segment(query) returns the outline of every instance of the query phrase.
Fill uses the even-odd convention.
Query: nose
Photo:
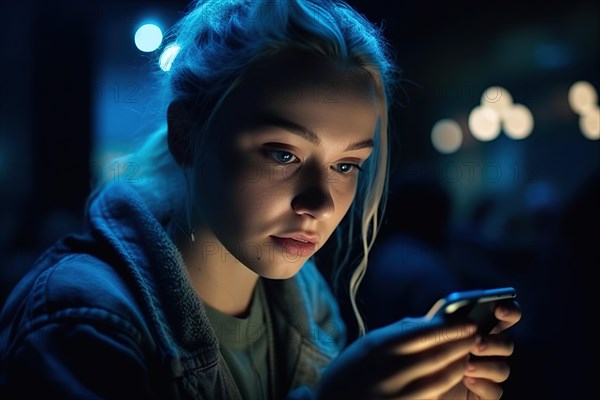
[[[335,213],[335,207],[330,188],[327,171],[324,170],[316,171],[320,168],[314,168],[312,172],[306,174],[301,179],[302,183],[302,187],[298,195],[295,196],[292,201],[292,207],[295,212],[300,215],[306,215],[318,220],[324,220],[329,218]]]

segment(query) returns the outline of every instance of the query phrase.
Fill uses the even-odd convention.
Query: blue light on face
[[[157,49],[160,45],[163,39],[163,35],[161,29],[157,26],[153,24],[144,24],[136,31],[134,40],[136,45],[138,49],[144,52],[151,52]]]

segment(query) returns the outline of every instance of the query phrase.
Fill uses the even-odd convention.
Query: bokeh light
[[[586,81],[578,81],[571,86],[568,93],[568,100],[570,106],[575,113],[582,115],[596,107],[598,102],[598,95],[593,85]]]
[[[585,137],[591,140],[600,140],[600,108],[596,105],[594,108],[588,111],[580,117],[579,124],[580,128],[582,132]]]
[[[485,90],[481,97],[481,106],[488,107],[500,113],[505,110],[511,107],[513,103],[513,99],[511,94],[506,88],[498,86],[494,86]]]
[[[501,115],[503,130],[508,137],[517,140],[523,139],[529,136],[533,129],[534,123],[533,116],[529,108],[521,104],[514,104],[513,106],[503,111]]]
[[[448,154],[456,152],[461,146],[463,138],[463,133],[461,127],[457,122],[451,119],[442,119],[433,126],[431,133],[431,140],[434,147],[437,151],[443,154]]]
[[[153,24],[144,24],[136,31],[134,40],[137,47],[140,51],[147,52],[151,52],[155,50],[159,47],[162,42],[163,36],[161,29],[157,26]]]
[[[480,141],[490,141],[494,139],[499,135],[501,128],[501,123],[499,113],[495,110],[487,106],[477,106],[469,113],[468,124],[469,128],[473,136]]]

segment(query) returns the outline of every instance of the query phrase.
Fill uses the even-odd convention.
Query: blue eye
[[[280,150],[272,150],[268,152],[271,156],[273,158],[278,162],[282,164],[288,164],[297,161],[298,159],[296,156],[289,152]]]
[[[351,163],[339,163],[341,164],[337,164],[335,169],[340,173],[343,174],[349,174],[353,172],[354,171],[362,171],[362,169],[359,165]]]

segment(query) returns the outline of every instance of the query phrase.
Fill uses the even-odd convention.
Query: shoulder
[[[135,289],[125,271],[120,271],[114,266],[89,254],[76,254],[51,268],[45,277],[39,276],[38,286],[44,291],[44,303],[45,312],[50,314],[70,309],[84,309],[103,310],[116,316],[131,321],[140,317],[137,313],[141,312],[136,301]]]
[[[90,254],[76,253],[57,257],[53,252],[51,257],[44,257],[20,283],[9,297],[0,317],[0,388],[10,395],[19,393],[14,398],[37,398],[43,396],[54,398],[150,398],[153,383],[146,374],[159,368],[156,347],[146,330],[148,325],[141,321],[141,310],[133,304],[133,296],[124,278],[112,266]]]
[[[88,253],[71,253],[62,251],[56,246],[47,251],[36,263],[33,269],[20,281],[6,301],[0,317],[0,337],[3,345],[16,341],[21,337],[52,324],[66,324],[87,323],[109,327],[141,341],[141,329],[144,325],[141,309],[137,303],[133,287],[128,282],[127,276],[108,263]]]

